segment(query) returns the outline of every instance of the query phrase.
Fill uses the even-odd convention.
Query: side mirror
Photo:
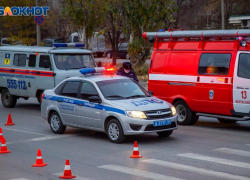
[[[153,95],[153,91],[149,91],[147,92],[151,95]]]
[[[44,68],[50,68],[49,61],[48,60],[44,60]]]
[[[88,98],[89,102],[98,103],[102,103],[102,101],[100,97],[98,96],[91,96]]]

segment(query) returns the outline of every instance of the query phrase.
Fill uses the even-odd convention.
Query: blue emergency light
[[[106,70],[104,67],[97,67],[95,68],[84,68],[80,70],[80,73],[84,75],[89,74],[99,73],[103,73],[107,71]]]
[[[105,67],[107,68],[103,67],[97,67],[95,68],[82,68],[79,72],[84,75],[88,74],[101,73],[109,74],[113,74],[115,70],[113,67]]]
[[[159,29],[158,32],[164,32],[164,29]]]
[[[84,47],[84,43],[53,43],[53,46],[57,48],[64,47],[76,47],[83,48]]]

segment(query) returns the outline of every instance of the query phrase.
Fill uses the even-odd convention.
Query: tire
[[[123,129],[120,123],[117,119],[113,119],[109,121],[106,127],[106,132],[109,139],[112,143],[121,143],[125,141],[126,140],[126,136],[124,134]],[[117,134],[114,134],[115,131],[118,132],[118,137]]]
[[[191,125],[197,122],[198,119],[193,119],[196,118],[194,112],[192,111],[191,110],[188,105],[187,105],[185,101],[181,100],[180,100],[178,101],[174,104],[174,105],[176,109],[178,117],[178,121],[177,121],[179,125]]]
[[[67,127],[63,125],[60,117],[57,112],[54,112],[50,115],[49,120],[50,127],[53,133],[58,134],[63,134],[65,132],[66,128]]]
[[[125,57],[128,61],[130,58],[129,54],[127,53]]]
[[[171,131],[167,131],[157,132],[158,136],[163,137],[169,137],[173,132],[173,130],[169,130]]]
[[[107,53],[106,57],[109,59],[113,58],[112,57],[111,53]]]
[[[192,121],[191,121],[190,125],[192,125],[196,124],[197,120],[198,122],[199,116],[196,116],[195,113]]]
[[[42,91],[38,93],[40,94],[37,95],[37,100],[39,103],[40,105],[42,101],[42,97],[43,91]]]
[[[4,107],[8,108],[12,108],[16,105],[17,99],[17,97],[12,95],[11,96],[8,90],[9,89],[3,89],[1,92],[1,99],[2,103],[4,106]]]
[[[222,123],[229,124],[233,124],[237,122],[237,120],[229,120],[218,118],[217,117],[218,121],[220,121]]]

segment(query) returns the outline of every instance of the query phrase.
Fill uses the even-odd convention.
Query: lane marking
[[[6,127],[2,128],[2,129],[15,131],[20,132],[28,133],[33,134],[46,136],[48,134],[45,134],[33,132],[22,130],[15,129],[9,128],[4,128]]]
[[[192,166],[191,166],[180,164],[165,161],[154,159],[149,159],[145,160],[142,160],[141,162],[154,165],[170,168],[180,170],[194,173],[203,175],[212,176],[218,178],[226,179],[237,180],[250,180],[250,178],[242,176],[235,175],[222,172],[221,172],[199,168]]]
[[[85,177],[80,177],[81,176],[75,175],[76,176],[76,178],[73,178],[74,180],[92,180],[88,178],[85,178]],[[53,175],[58,176],[58,177],[63,175],[63,173],[54,173]],[[74,175],[74,174],[73,174]]]
[[[250,169],[250,164],[248,163],[247,163],[236,161],[225,159],[213,157],[205,156],[197,154],[191,153],[187,153],[183,154],[178,154],[178,156],[187,157],[185,158],[190,158],[198,160],[209,161],[207,162],[212,162],[220,164],[228,165],[238,167],[249,169]]]
[[[245,144],[248,146],[250,146],[250,144]]]
[[[56,136],[48,136],[36,138],[31,139],[20,142],[10,142],[5,144],[13,144],[18,143],[31,142],[42,141],[47,140],[60,138],[64,138],[69,136],[71,135],[58,135],[60,136],[56,135],[58,136],[54,135]]]
[[[250,152],[248,151],[239,150],[235,149],[225,148],[220,148],[212,150],[214,151],[218,151],[219,152],[231,154],[244,156],[249,157],[250,157]]]
[[[123,173],[136,176],[141,177],[148,179],[157,180],[184,180],[182,179],[181,179],[173,177],[160,174],[155,173],[142,170],[138,170],[133,168],[123,167],[125,166],[114,165],[110,164],[112,165],[107,165],[99,166],[98,168],[106,169],[109,170]]]
[[[20,178],[18,179],[10,179],[13,180],[28,180],[30,179]]]

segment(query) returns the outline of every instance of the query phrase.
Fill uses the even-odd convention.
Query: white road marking
[[[18,179],[10,179],[13,180],[28,180],[30,179],[20,178]]]
[[[218,151],[219,152],[231,154],[244,156],[249,157],[250,157],[250,152],[248,151],[239,150],[235,149],[225,148],[220,148],[212,150],[214,151]]]
[[[42,141],[47,140],[60,138],[64,138],[69,136],[71,135],[57,135],[53,136],[48,136],[36,138],[31,139],[19,142],[9,142],[5,144],[9,144],[22,143],[27,142]]]
[[[250,144],[245,144],[248,146],[250,146]]]
[[[99,166],[98,168],[106,169],[109,170],[123,173],[132,175],[149,179],[156,180],[184,180],[182,179],[181,179],[173,177],[160,174],[155,173],[142,170],[138,170],[133,168],[123,167],[125,166],[114,165],[110,164],[112,165],[107,165]]]
[[[197,154],[190,153],[186,153],[184,154],[178,154],[178,156],[187,157],[185,158],[190,158],[198,160],[209,161],[207,162],[212,162],[220,164],[228,165],[238,167],[249,169],[250,169],[250,164],[248,163],[236,161],[225,159],[213,157],[206,156]]]
[[[2,128],[2,129],[15,131],[27,133],[33,134],[46,136],[48,134],[45,134],[33,132],[21,130],[9,128],[4,128],[6,127]]]
[[[142,160],[141,162],[154,165],[161,166],[174,169],[190,172],[194,173],[208,176],[212,176],[216,178],[228,179],[233,180],[250,180],[250,178],[236,175],[230,174],[227,173],[210,170],[205,169],[201,168],[199,168],[192,166],[188,166],[186,165],[169,162],[155,159],[148,159],[146,160]]]
[[[91,180],[91,179],[83,177],[77,176],[79,175],[71,174],[76,176],[77,177],[72,179],[76,180]],[[58,176],[58,177],[63,175],[63,173],[55,173],[52,175]]]

